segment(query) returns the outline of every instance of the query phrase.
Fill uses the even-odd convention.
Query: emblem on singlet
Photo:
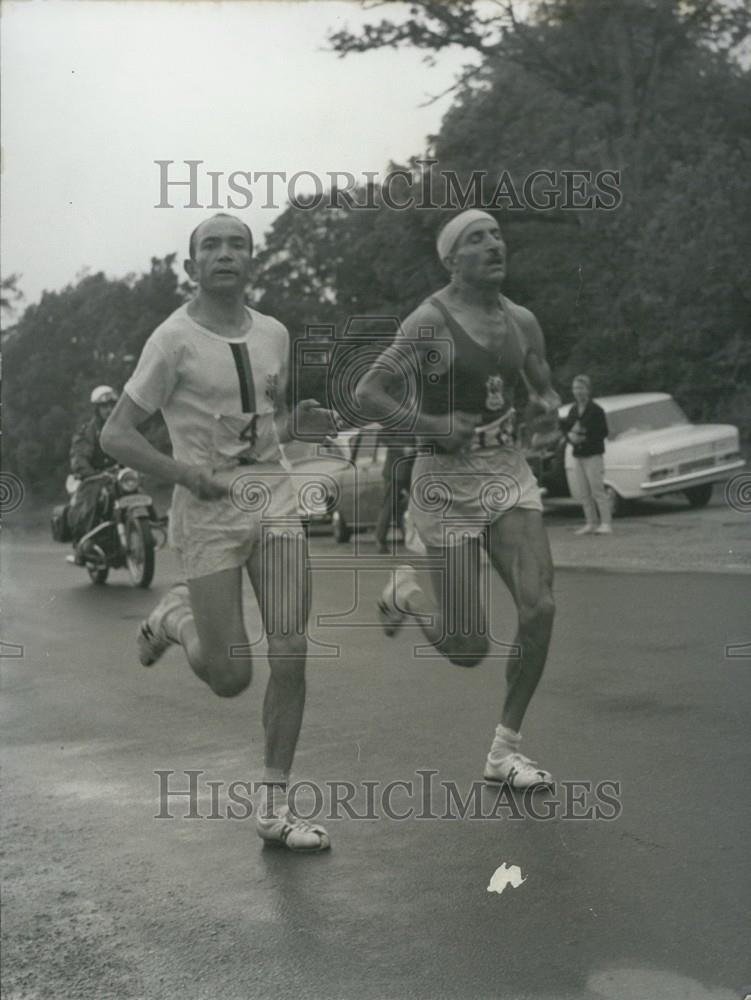
[[[489,375],[486,381],[486,396],[485,407],[487,411],[494,412],[500,411],[504,408],[505,402],[503,393],[504,385],[502,377],[498,375]]]
[[[505,387],[503,378],[499,375],[491,375],[486,378],[485,387],[485,410],[487,414],[498,414],[488,418],[489,422],[475,430],[474,447],[482,449],[493,447],[514,447],[516,428],[516,410],[507,401],[504,396]]]
[[[266,384],[265,395],[268,401],[275,405],[278,392],[279,380],[279,374],[277,373],[266,374]]]

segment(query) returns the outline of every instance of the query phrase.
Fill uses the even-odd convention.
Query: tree
[[[90,412],[88,401],[92,387],[103,382],[121,388],[131,371],[133,357],[138,355],[149,333],[184,300],[185,287],[179,285],[174,269],[174,254],[162,259],[153,258],[148,273],[113,281],[101,273],[85,276],[60,292],[44,292],[39,303],[26,307],[5,349],[6,381],[4,388],[5,419],[4,466],[22,477],[27,488],[44,496],[59,492],[66,474],[70,441],[76,423]],[[153,432],[163,445],[167,442],[163,432],[156,425]]]
[[[334,49],[342,55],[409,43],[436,58],[447,45],[459,45],[483,57],[456,82],[456,98],[430,148],[440,170],[453,172],[465,185],[476,171],[495,176],[507,169],[519,190],[525,177],[538,168],[620,168],[622,201],[616,211],[535,212],[508,206],[499,217],[512,253],[507,293],[532,308],[543,324],[559,383],[565,384],[576,369],[593,372],[599,392],[659,389],[675,392],[695,417],[733,419],[749,434],[748,356],[751,339],[747,266],[751,175],[747,137],[751,132],[751,77],[735,56],[748,37],[751,11],[737,0],[543,0],[530,4],[528,21],[520,21],[512,4],[482,5],[416,0],[409,21],[388,17],[355,36],[345,30],[330,36]]]
[[[469,67],[457,85],[461,87],[481,75],[484,69],[505,64],[548,85],[561,98],[576,102],[582,110],[598,113],[605,153],[611,166],[628,169],[628,182],[639,191],[648,154],[645,138],[659,116],[659,95],[672,78],[701,51],[721,54],[728,62],[747,40],[751,29],[751,11],[743,0],[538,0],[528,3],[528,20],[521,20],[511,0],[495,4],[497,13],[486,13],[488,8],[466,0],[451,4],[436,0],[412,0],[409,19],[383,18],[378,24],[365,26],[358,37],[345,29],[330,34],[331,47],[341,55],[406,44],[433,54],[453,45],[481,54],[481,67]]]
[[[23,294],[17,287],[20,275],[13,273],[0,281],[0,309],[5,313],[12,314],[15,305],[23,299]]]

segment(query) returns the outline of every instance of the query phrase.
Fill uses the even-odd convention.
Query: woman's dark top
[[[583,458],[603,454],[605,449],[605,440],[608,436],[608,429],[606,417],[604,410],[592,400],[588,400],[582,413],[580,415],[576,402],[572,405],[566,417],[561,419],[560,424],[563,431],[567,434],[577,422],[585,435],[581,442],[573,445],[573,457]]]

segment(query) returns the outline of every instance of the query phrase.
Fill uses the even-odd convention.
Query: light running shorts
[[[233,484],[229,499],[206,501],[199,500],[184,487],[175,486],[170,514],[170,542],[180,557],[186,579],[193,579],[244,565],[261,540],[268,537],[297,537],[304,534],[299,516],[297,496],[289,478],[280,467],[272,472],[255,471],[253,466],[239,467],[232,477]]]
[[[513,509],[542,511],[543,507],[539,486],[523,455],[516,448],[497,447],[454,454],[438,452],[418,456],[413,467],[409,510],[419,536],[426,546],[441,547],[459,544],[468,538],[478,537],[499,517]]]

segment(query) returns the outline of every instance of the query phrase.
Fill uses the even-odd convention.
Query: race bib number
[[[472,450],[478,450],[492,448],[511,448],[516,446],[516,411],[512,408],[496,420],[488,424],[475,428]]]
[[[215,423],[213,439],[214,461],[229,460],[240,465],[252,465],[259,462],[280,461],[280,452],[272,414],[253,414],[219,416]]]

